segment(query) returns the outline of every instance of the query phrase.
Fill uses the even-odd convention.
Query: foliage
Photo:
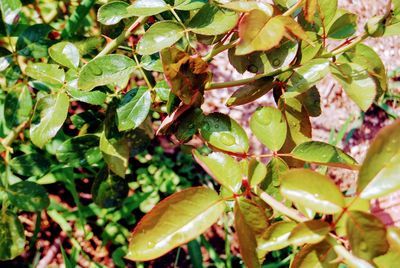
[[[378,55],[363,43],[364,39],[399,34],[400,1],[392,1],[385,15],[371,18],[366,24],[364,33],[356,35],[357,15],[337,8],[337,1],[325,0],[274,1],[274,5],[251,1],[162,0],[113,1],[99,5],[92,0],[83,0],[78,7],[55,1],[40,4],[36,1],[1,0],[1,53],[0,130],[2,159],[0,163],[1,181],[0,260],[13,259],[25,250],[23,227],[16,214],[23,211],[40,213],[44,208],[68,235],[72,229],[60,214],[61,208],[46,195],[46,185],[62,182],[71,193],[78,210],[74,217],[84,230],[87,213],[101,217],[102,207],[133,224],[137,220],[129,215],[139,205],[146,214],[131,233],[129,248],[122,247],[118,254],[135,261],[145,261],[157,258],[199,236],[224,214],[231,215],[243,262],[248,267],[260,267],[269,253],[291,246],[296,253],[290,267],[338,267],[340,263],[355,267],[385,267],[399,254],[398,229],[388,229],[363,206],[355,205],[360,201],[381,197],[400,189],[398,178],[400,166],[400,121],[396,122],[379,132],[361,165],[339,148],[327,143],[312,141],[310,117],[321,113],[317,83],[329,73],[341,85],[349,97],[364,111],[385,96],[388,86],[385,69]],[[226,102],[228,106],[244,105],[272,91],[277,107],[259,107],[249,121],[252,134],[272,153],[260,155],[251,154],[249,138],[239,123],[223,113],[204,114],[201,109],[205,91],[241,85]],[[190,183],[191,169],[183,178],[170,170],[176,164],[158,155],[146,168],[135,166],[135,160],[148,161],[142,152],[154,138],[154,126],[158,136],[165,135],[192,152],[195,159],[221,186],[204,181]],[[230,63],[241,73],[250,71],[255,76],[235,81],[213,83],[209,63],[222,51],[228,51]],[[356,193],[342,193],[323,169],[309,168],[316,166],[359,170]],[[83,178],[90,179],[93,204],[86,206],[81,203],[76,185]],[[104,236],[115,243],[126,244],[126,230],[115,220],[104,226],[105,234],[122,234],[119,238]],[[66,21],[55,13],[40,13],[40,9],[62,6],[70,15]],[[204,153],[196,149],[194,137],[200,137],[212,152]],[[101,34],[108,36],[105,44],[97,38]],[[97,21],[90,15],[90,10],[97,10]],[[178,191],[199,182],[204,185]],[[67,263],[74,263],[62,251]],[[155,203],[170,194],[151,210]],[[197,247],[191,242],[189,248]]]

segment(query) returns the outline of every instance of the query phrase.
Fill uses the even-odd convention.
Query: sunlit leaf
[[[315,267],[334,268],[338,267],[339,263],[333,261],[337,259],[337,256],[334,250],[332,245],[327,241],[323,241],[319,243],[312,245],[306,245],[300,249],[300,251],[296,254],[290,267],[293,268],[304,268]]]
[[[50,47],[48,52],[51,58],[58,63],[69,68],[76,68],[79,66],[80,58],[80,53],[77,47],[73,44],[69,42],[60,42]]]
[[[199,9],[209,2],[206,0],[175,0],[174,3],[174,8],[178,10],[188,10],[186,11],[192,10]]]
[[[3,0],[1,1],[0,2],[0,7],[2,15],[2,18],[5,24],[12,25],[15,21],[18,16],[20,11],[21,11],[22,5],[20,0]]]
[[[234,193],[238,193],[240,189],[243,176],[242,171],[237,161],[232,157],[226,154],[218,152],[214,152],[206,156],[201,155],[198,151],[194,150],[193,154],[197,162],[202,166],[204,170],[208,173],[217,181],[222,185],[227,188]]]
[[[267,15],[272,16],[273,14],[273,7],[269,4],[260,2],[252,1],[243,2],[241,1],[238,1],[234,2],[229,2],[222,5],[225,8],[240,12],[249,12],[256,9],[261,10],[267,14]]]
[[[357,192],[360,193],[362,198],[371,199],[380,197],[400,189],[399,171],[400,165],[400,121],[395,121],[393,124],[384,128],[377,134],[368,151],[359,173],[357,183]]]
[[[136,65],[135,61],[131,59],[126,56],[118,54],[112,54],[110,55],[106,55],[95,58],[82,67],[79,76],[78,83],[78,87],[83,90],[90,90],[97,86],[106,85],[117,83],[129,77],[134,70]]]
[[[200,129],[200,133],[203,138],[212,146],[225,151],[237,153],[246,153],[249,148],[249,141],[247,135],[241,126],[234,120],[228,116],[224,114],[218,113],[213,113],[206,116],[203,121]]]
[[[266,177],[267,175],[267,167],[262,163],[253,158],[249,160],[248,168],[248,172],[247,177],[248,175],[248,180],[251,186],[255,186],[262,182]]]
[[[302,160],[307,162],[311,162],[319,164],[324,165],[343,168],[354,169],[358,169],[357,162],[353,158],[340,149],[334,146],[327,143],[315,141],[311,141],[300,144],[295,147],[291,153],[296,159]]]
[[[40,98],[36,105],[34,114],[32,118],[30,130],[30,137],[33,143],[37,146],[41,148],[51,139],[56,135],[58,131],[62,126],[67,116],[69,104],[69,100],[68,96],[64,93],[60,93],[56,95],[50,95]]]
[[[270,251],[279,250],[284,248],[290,245],[290,241],[288,239],[292,231],[295,227],[297,223],[291,222],[285,222],[281,221],[283,222],[278,222],[271,225],[262,236],[259,240],[258,248],[260,252],[264,254]]]
[[[344,198],[338,187],[335,184],[330,178],[317,172],[304,169],[292,169],[287,171],[281,175],[281,192],[283,196],[296,203],[320,213],[329,214],[333,214],[341,211],[344,206]]]
[[[326,236],[330,231],[330,227],[328,223],[323,221],[317,220],[313,220],[300,223],[293,229],[288,239],[289,239],[290,243],[294,245],[299,246],[306,244],[316,244],[324,240]]]
[[[134,0],[132,4],[127,8],[128,13],[132,15],[133,16],[149,16],[158,14],[164,11],[168,10],[168,5],[162,0],[150,0],[152,1],[146,0]]]
[[[386,229],[384,224],[376,217],[371,214],[365,212],[357,211],[348,211],[348,218],[346,226],[347,233],[352,251],[354,255],[363,259],[371,261],[375,257],[385,254],[389,250],[389,245],[386,239]]]
[[[261,97],[267,93],[272,89],[273,85],[273,80],[270,78],[262,78],[246,85],[240,88],[233,93],[226,102],[226,104],[228,107],[241,105],[249,103],[256,100]]]
[[[271,150],[274,151],[278,151],[283,145],[285,141],[287,132],[287,126],[286,121],[281,111],[273,107],[263,107],[256,110],[253,114],[250,120],[250,127],[253,133],[257,138],[257,139]]]
[[[65,74],[63,69],[61,69],[58,65],[54,64],[38,63],[31,63],[33,64],[29,64],[25,70],[26,74],[30,77],[37,80],[47,83],[54,84],[58,86],[61,86],[64,82],[65,78]]]
[[[329,38],[336,39],[342,39],[347,38],[351,36],[356,32],[357,24],[357,15],[351,13],[343,12],[344,14],[337,18],[329,28],[328,35]]]
[[[174,194],[156,205],[150,212],[145,215],[136,227],[131,237],[127,257],[125,258],[136,261],[144,261],[157,258],[174,248],[187,242],[195,238],[206,230],[218,219],[225,209],[225,205],[216,192],[210,189],[203,187],[194,187]]]
[[[112,25],[116,24],[122,20],[122,19],[127,18],[131,16],[133,16],[133,14],[129,13],[127,9],[129,5],[128,3],[121,1],[114,1],[109,3],[108,3],[101,6],[98,11],[97,16],[97,20],[101,23],[105,25]]]
[[[142,37],[139,42],[137,46],[137,52],[142,55],[149,55],[160,51],[164,48],[170,47],[171,46],[184,36],[184,29],[179,23],[172,21],[162,21],[157,23],[156,23],[149,28]]]

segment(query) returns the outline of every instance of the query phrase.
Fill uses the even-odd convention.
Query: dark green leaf
[[[242,105],[254,101],[267,93],[272,89],[273,85],[273,79],[269,78],[262,78],[246,85],[240,88],[233,93],[227,101],[226,104],[228,107]]]
[[[48,158],[41,154],[37,153],[30,153],[15,157],[10,161],[10,165],[12,169],[16,174],[29,177],[32,176],[41,176],[45,174],[49,170],[51,163]]]
[[[198,151],[194,150],[193,153],[196,161],[202,166],[205,171],[209,174],[219,183],[223,186],[227,188],[232,192],[237,193],[240,191],[243,175],[242,170],[238,162],[232,157],[228,155],[218,152],[214,152],[206,156],[201,155]]]
[[[7,190],[7,194],[10,201],[13,205],[20,209],[24,211],[34,212],[38,212],[48,207],[50,202],[48,195],[44,187],[36,183],[28,181],[22,181],[17,183],[10,186]]]
[[[295,147],[291,153],[294,158],[308,162],[311,162],[319,164],[324,165],[343,168],[354,169],[358,169],[357,162],[350,156],[340,149],[330,144],[316,141],[311,141],[300,144]]]
[[[257,139],[271,150],[274,151],[278,151],[283,145],[285,141],[287,132],[287,126],[286,121],[281,111],[273,107],[263,107],[256,110],[253,114],[250,120],[250,127],[253,133],[257,138]]]
[[[184,29],[179,23],[172,21],[162,21],[156,23],[149,28],[142,37],[139,42],[137,46],[137,52],[142,55],[149,55],[154,53],[159,52],[163,49],[171,46],[184,36]]]
[[[145,215],[135,229],[131,237],[128,253],[125,258],[136,261],[144,261],[157,258],[178,246],[186,243],[195,238],[206,230],[218,219],[225,209],[225,204],[215,191],[204,187],[194,187],[174,194],[156,205],[150,212]]]
[[[129,189],[128,184],[126,180],[117,176],[110,174],[106,170],[102,170],[96,177],[93,183],[91,191],[93,197],[93,201],[98,205],[103,208],[108,208],[113,207],[120,206],[125,198],[127,197]]]
[[[371,199],[380,197],[400,189],[400,183],[398,179],[400,164],[400,121],[398,120],[391,125],[386,127],[379,132],[372,143],[368,151],[359,173],[357,183],[357,192],[360,193],[362,198]]]
[[[132,16],[128,11],[127,8],[129,5],[128,3],[121,1],[115,1],[102,5],[99,9],[97,15],[97,20],[101,23],[105,25],[113,25],[118,23],[123,19]]]
[[[36,24],[29,27],[22,32],[19,36],[16,45],[16,49],[20,55],[28,57],[38,58],[47,57],[48,55],[48,48],[52,43],[48,38],[48,34],[54,29],[46,24]]]
[[[110,55],[106,55],[95,58],[82,67],[79,76],[78,83],[78,87],[83,90],[90,90],[97,86],[114,84],[128,78],[134,70],[136,66],[135,61],[131,59],[126,56],[117,54]]]
[[[80,58],[80,53],[77,47],[73,44],[69,42],[60,42],[50,47],[48,52],[51,58],[56,62],[60,64],[69,68],[76,68],[79,66]]]
[[[344,14],[337,18],[330,27],[328,33],[328,37],[334,39],[342,39],[350,37],[356,32],[357,24],[357,16],[356,14],[348,13],[344,13],[343,11]]]
[[[309,208],[316,212],[327,214],[332,214],[341,212],[345,204],[343,195],[335,184],[329,177],[313,171],[304,169],[294,169],[287,171],[281,175],[281,192],[283,196],[296,203],[307,208]]]
[[[140,88],[131,89],[122,99],[117,108],[118,128],[121,132],[129,129],[133,129],[139,126],[146,118],[150,110],[151,102],[151,97],[150,92],[147,87],[138,87]]]
[[[36,105],[35,111],[31,121],[30,134],[31,139],[33,143],[37,146],[41,148],[51,139],[56,135],[58,131],[62,126],[67,116],[69,104],[69,100],[68,96],[64,93],[60,93],[56,95],[50,95],[40,98]]]
[[[61,162],[67,163],[69,166],[76,167],[81,167],[81,166],[97,164],[101,160],[102,156],[99,147],[99,137],[95,135],[91,134],[86,134],[88,135],[77,136],[67,140],[58,147],[56,153],[57,159]]]
[[[4,103],[4,116],[6,123],[7,127],[12,128],[20,124],[29,119],[30,114],[32,109],[32,98],[30,94],[29,90],[27,86],[23,84],[19,84],[10,90],[9,90],[6,96]]]
[[[188,27],[191,31],[198,34],[207,35],[216,35],[223,34],[235,27],[239,18],[238,14],[229,10],[221,8],[213,4],[208,3],[203,6],[189,22]]]
[[[13,259],[24,252],[25,244],[25,239],[24,228],[22,224],[16,215],[10,211],[4,211],[0,218],[0,260],[4,261]]]
[[[370,261],[374,258],[381,255],[385,254],[389,249],[389,245],[386,239],[386,229],[384,224],[376,217],[368,213],[359,211],[348,211],[348,218],[346,226],[347,233],[352,251],[354,255],[363,259]]]
[[[247,135],[241,126],[234,120],[228,116],[224,114],[218,113],[213,113],[204,117],[200,131],[200,135],[212,146],[225,151],[239,153],[246,153],[249,148],[249,143]]]
[[[297,98],[302,104],[306,110],[309,116],[313,117],[317,117],[322,114],[321,113],[321,100],[320,95],[318,89],[314,85],[314,87],[298,96],[297,97]]]

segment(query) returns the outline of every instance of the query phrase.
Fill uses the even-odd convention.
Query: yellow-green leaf
[[[333,181],[328,177],[317,172],[304,169],[292,169],[287,171],[281,175],[281,192],[283,196],[296,203],[320,213],[329,214],[333,214],[341,211],[345,204],[343,195]]]
[[[50,57],[56,62],[60,64],[69,68],[76,68],[79,66],[80,58],[80,53],[77,47],[73,44],[69,42],[60,42],[50,47],[48,51]]]
[[[367,199],[377,198],[385,195],[400,189],[400,179],[399,175],[400,165],[400,121],[398,120],[391,125],[384,128],[377,134],[368,151],[359,173],[357,183],[357,192],[362,194],[360,196]]]
[[[128,13],[133,16],[150,16],[158,14],[168,10],[168,5],[162,0],[134,0],[132,4],[127,8]]]
[[[309,220],[311,221],[302,222],[297,225],[292,231],[288,239],[292,245],[299,246],[306,244],[316,244],[324,240],[326,236],[330,231],[330,227],[328,223],[320,220]]]
[[[300,250],[295,256],[290,266],[292,268],[303,268],[316,267],[331,268],[335,268],[339,266],[339,263],[333,261],[337,259],[337,256],[331,244],[325,240],[317,244],[306,245],[300,249]]]
[[[142,219],[136,227],[131,237],[128,252],[125,258],[136,261],[144,261],[154,259],[159,257],[176,247],[186,243],[195,238],[206,230],[215,222],[216,222],[225,209],[224,202],[215,191],[204,187],[195,187],[176,193],[160,202],[147,214]]]
[[[24,252],[25,244],[25,239],[24,228],[22,224],[16,215],[10,211],[3,211],[0,220],[0,260],[4,261],[13,259]]]
[[[286,247],[290,245],[290,241],[288,239],[292,231],[295,227],[297,223],[291,222],[285,222],[281,221],[283,222],[278,222],[271,225],[262,236],[259,240],[258,246],[259,252],[263,255],[270,251],[279,250]]]

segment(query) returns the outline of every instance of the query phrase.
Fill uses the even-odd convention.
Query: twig
[[[46,268],[56,256],[60,249],[60,246],[65,238],[66,234],[63,232],[61,232],[59,236],[55,239],[53,244],[49,249],[44,257],[41,259],[36,267],[37,268]]]

